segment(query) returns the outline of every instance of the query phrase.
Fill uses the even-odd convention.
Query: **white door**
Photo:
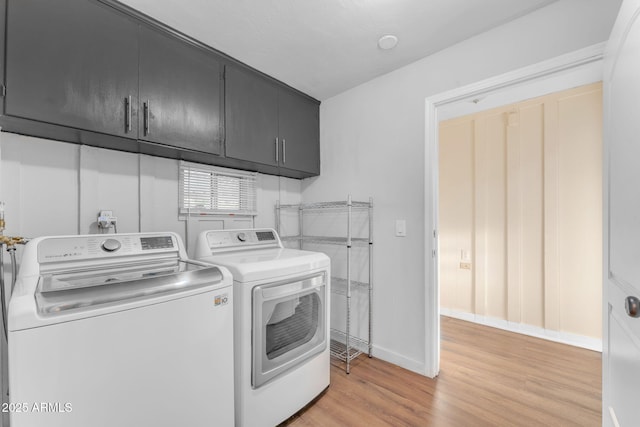
[[[603,426],[638,426],[638,406],[640,402],[640,316],[637,298],[640,298],[640,17],[640,0],[624,0],[607,49],[604,75],[605,145],[604,273],[603,384]]]

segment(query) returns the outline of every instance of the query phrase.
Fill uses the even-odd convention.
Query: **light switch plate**
[[[406,220],[396,220],[395,229],[395,233],[397,237],[406,237]]]

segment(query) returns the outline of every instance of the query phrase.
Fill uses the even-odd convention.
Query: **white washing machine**
[[[118,427],[233,426],[233,292],[231,275],[225,268],[188,260],[180,238],[172,233],[142,233],[53,237],[38,238],[29,242],[25,249],[18,279],[9,307],[9,378],[11,427]]]
[[[197,242],[196,259],[227,267],[233,275],[234,289],[235,410],[236,425],[251,427],[267,426],[272,427],[285,420],[309,403],[330,385],[329,312],[330,260],[325,254],[284,248],[276,232],[271,229],[206,231],[200,234]]]

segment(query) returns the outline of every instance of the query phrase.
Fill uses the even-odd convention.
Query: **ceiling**
[[[325,99],[504,23],[558,0],[292,0],[120,0],[125,4],[146,14],[320,100]],[[399,43],[393,50],[381,50],[377,45],[378,38],[387,34],[397,35]]]

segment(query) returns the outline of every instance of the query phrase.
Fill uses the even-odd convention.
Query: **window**
[[[257,204],[256,173],[238,171],[210,166],[181,162],[180,167],[180,214],[224,214],[257,215]]]

